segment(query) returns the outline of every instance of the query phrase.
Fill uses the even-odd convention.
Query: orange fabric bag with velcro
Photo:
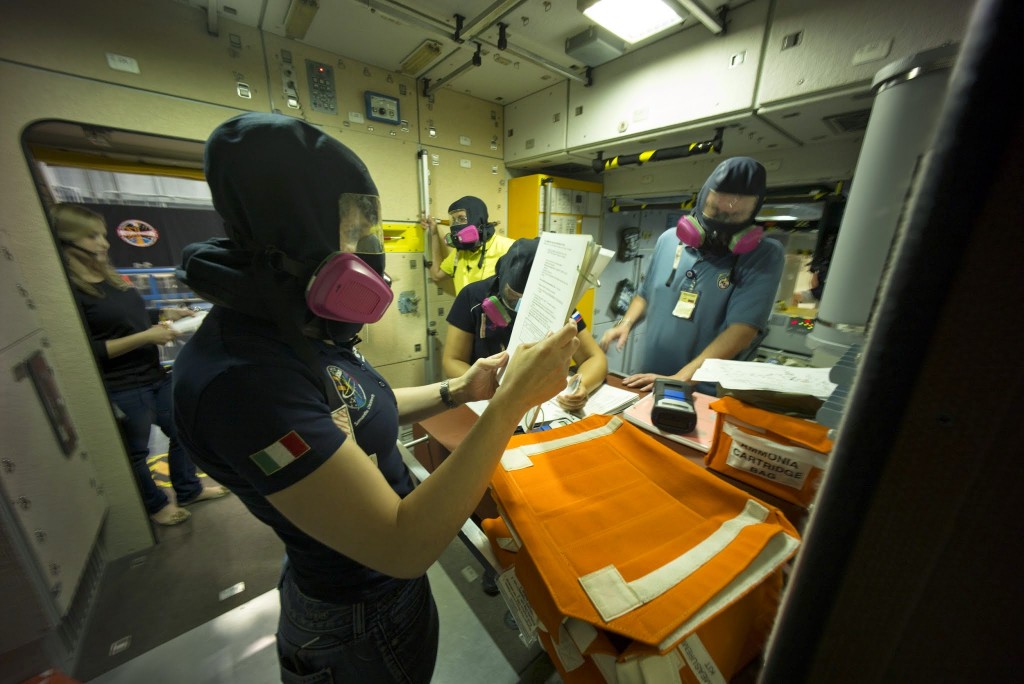
[[[798,533],[778,510],[748,496],[619,418],[596,415],[558,429],[513,437],[492,480],[492,492],[517,551],[502,547],[502,558],[514,555],[515,574],[541,623],[540,636],[563,666],[565,681],[698,681],[695,670],[712,670],[729,678],[758,652],[772,624],[781,585],[781,568],[799,546]],[[497,549],[499,526],[490,522],[485,528]],[[670,671],[676,679],[662,679]]]
[[[814,500],[833,444],[828,435],[828,427],[806,419],[779,414],[749,405],[733,397],[723,397],[711,403],[709,407],[717,412],[715,436],[704,461],[708,467],[787,501],[806,507]]]

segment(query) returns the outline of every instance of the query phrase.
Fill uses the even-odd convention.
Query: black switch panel
[[[310,96],[310,103],[313,111],[337,115],[338,109],[334,73],[333,69],[330,65],[306,60],[307,73]]]

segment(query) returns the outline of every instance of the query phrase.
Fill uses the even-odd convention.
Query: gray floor
[[[271,590],[236,608],[89,681],[94,684],[129,684],[167,682],[271,684],[280,682],[273,636],[278,615],[277,590]],[[527,681],[511,665],[440,565],[436,564],[428,571],[441,619],[441,634],[438,662],[432,682],[437,684],[483,682],[497,684]],[[558,682],[559,678],[548,671],[548,677],[537,681]]]
[[[265,684],[280,682],[274,639],[278,614],[278,598],[274,583],[283,553],[282,545],[265,526],[255,520],[233,496],[196,505],[191,520],[180,526],[156,529],[159,544],[143,559],[129,559],[108,569],[98,594],[84,650],[87,658],[80,676],[92,684],[234,683]],[[428,572],[441,620],[441,637],[433,683],[552,684],[561,681],[547,656],[536,644],[527,648],[506,622],[503,598],[484,595],[480,583],[482,568],[460,539],[455,539]],[[166,452],[166,439],[155,429],[150,453]],[[232,586],[239,592],[229,595]]]

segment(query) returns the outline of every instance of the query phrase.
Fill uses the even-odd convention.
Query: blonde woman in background
[[[224,496],[228,490],[220,486],[204,487],[197,476],[195,466],[179,444],[171,413],[171,375],[160,363],[158,346],[174,339],[178,334],[165,323],[157,322],[158,311],[147,309],[139,292],[120,277],[109,263],[105,221],[99,214],[79,206],[60,204],[53,209],[52,218],[74,294],[86,320],[95,357],[99,364],[104,384],[112,402],[121,412],[120,420],[134,475],[147,512],[156,524],[176,525],[187,521],[191,514],[182,506]],[[174,503],[154,481],[148,464],[150,431],[155,423],[168,438],[168,467],[176,498]],[[191,315],[191,311],[181,308],[162,309],[168,321]]]

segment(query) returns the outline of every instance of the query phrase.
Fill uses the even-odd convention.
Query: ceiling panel
[[[444,87],[502,104],[516,101],[566,78],[583,81],[587,67],[564,53],[565,40],[593,25],[576,8],[575,0],[319,0],[319,9],[302,43],[393,71],[399,71],[401,62],[427,38],[440,42],[442,57],[426,71],[416,74]],[[271,33],[285,36],[284,26],[291,0],[169,0],[208,10],[209,3],[214,2],[220,15],[249,26],[258,26]],[[463,16],[468,32],[463,34],[464,42],[455,42],[456,14]],[[499,22],[506,25],[507,51],[499,50]],[[453,73],[470,63],[480,42],[481,64]],[[629,53],[671,33],[626,47]],[[741,4],[747,0],[730,0],[728,4]],[[689,27],[694,20],[687,20],[682,26]]]

